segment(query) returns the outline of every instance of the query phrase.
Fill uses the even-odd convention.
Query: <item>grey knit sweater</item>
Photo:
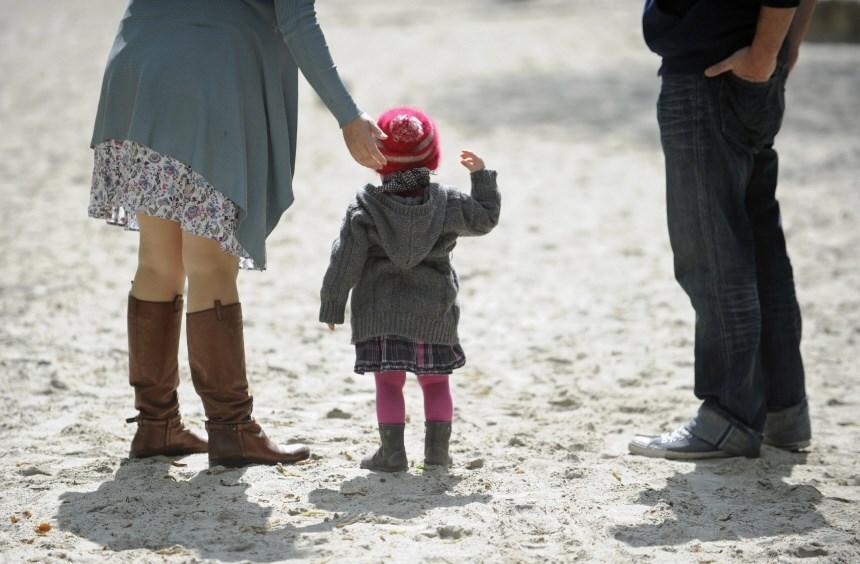
[[[471,196],[435,183],[428,184],[422,203],[410,205],[370,184],[362,189],[347,210],[339,237],[333,244],[330,265],[325,275],[321,292],[320,322],[342,324],[348,295],[352,289],[351,310],[352,342],[357,343],[376,336],[395,335],[434,344],[458,344],[459,307],[457,303],[458,279],[450,261],[450,254],[459,236],[474,236],[489,233],[498,223],[501,204],[494,171],[482,170],[471,174]]]

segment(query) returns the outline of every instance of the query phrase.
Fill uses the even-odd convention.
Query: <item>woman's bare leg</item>
[[[189,280],[187,312],[192,313],[213,308],[216,300],[225,305],[239,303],[237,283],[239,264],[239,258],[223,251],[216,241],[182,232],[182,260]]]
[[[131,445],[130,456],[137,458],[161,455],[171,456],[208,452],[208,446],[206,441],[184,427],[180,419],[177,391],[179,384],[178,355],[182,316],[182,295],[184,283],[184,271],[182,263],[182,236],[178,223],[139,214],[140,238],[138,267],[128,301],[129,361],[129,381],[135,391],[135,406],[139,412],[137,419],[138,428]]]
[[[178,295],[183,293],[185,275],[182,258],[182,234],[179,224],[175,222],[138,214],[138,220],[140,227],[140,239],[138,255],[138,266],[132,286],[131,295],[139,300],[157,302],[172,301]]]

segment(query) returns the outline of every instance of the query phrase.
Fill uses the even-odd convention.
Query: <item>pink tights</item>
[[[406,372],[399,371],[375,372],[376,392],[376,402],[378,422],[384,424],[405,424],[405,403],[403,393],[403,389],[406,379]],[[445,374],[418,375],[419,384],[423,390],[425,421],[450,422],[453,416],[453,402],[449,384],[449,375]]]

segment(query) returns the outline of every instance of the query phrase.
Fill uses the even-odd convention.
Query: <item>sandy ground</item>
[[[91,156],[87,146],[102,69],[123,5],[111,0],[0,1],[0,6],[0,252],[0,560],[12,562],[386,561],[471,562],[568,561],[749,562],[860,562],[860,429],[857,382],[860,333],[860,46],[809,45],[789,86],[789,111],[778,143],[783,157],[781,197],[805,320],[805,354],[816,441],[808,453],[790,454],[765,448],[761,459],[674,463],[630,457],[624,447],[633,432],[669,430],[692,414],[692,309],[674,281],[665,223],[662,164],[654,113],[657,62],[639,38],[639,1],[320,2],[320,15],[337,59],[359,103],[371,113],[402,102],[424,106],[439,119],[446,155],[439,179],[454,184],[468,181],[452,155],[463,146],[478,151],[499,174],[504,198],[501,226],[487,238],[461,241],[454,258],[462,279],[463,341],[470,363],[455,375],[457,408],[451,473],[425,472],[417,464],[407,473],[382,477],[359,470],[357,460],[375,447],[372,381],[352,374],[347,330],[330,334],[316,322],[318,291],[329,247],[351,193],[371,177],[349,161],[334,122],[306,86],[302,93],[296,203],[269,241],[270,270],[241,276],[249,365],[257,416],[277,440],[307,440],[317,456],[295,467],[207,471],[206,456],[130,461],[125,458],[134,429],[122,419],[133,414],[131,389],[126,385],[125,296],[133,273],[136,237],[86,218]],[[408,451],[413,462],[422,460],[422,419],[419,387],[408,383]],[[185,371],[180,392],[184,416],[200,430],[204,416]]]

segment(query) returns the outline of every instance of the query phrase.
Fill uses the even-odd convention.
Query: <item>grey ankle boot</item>
[[[362,459],[360,467],[364,469],[383,472],[392,472],[407,471],[408,465],[404,443],[404,424],[379,424],[379,431],[381,442],[379,449],[372,455]]]
[[[451,422],[443,422],[425,421],[425,457],[424,461],[425,465],[435,465],[449,467],[452,465],[452,459],[449,454],[449,443],[451,432]]]

